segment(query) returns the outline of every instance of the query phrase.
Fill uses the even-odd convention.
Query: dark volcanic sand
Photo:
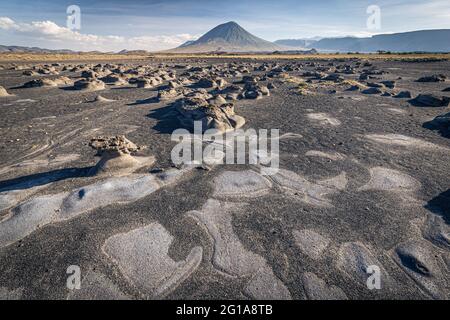
[[[214,179],[224,172],[249,170],[247,166],[216,166],[210,171],[196,169],[184,175],[182,179],[135,201],[111,204],[85,212],[69,220],[48,223],[18,241],[0,248],[0,298],[45,299],[88,298],[136,298],[198,299],[285,298],[302,299],[344,297],[351,299],[448,299],[450,291],[449,268],[450,139],[422,125],[438,116],[450,112],[448,107],[429,108],[413,106],[407,100],[345,91],[339,86],[336,93],[318,92],[314,95],[300,96],[295,84],[274,79],[277,88],[261,100],[240,100],[235,103],[236,113],[247,119],[244,128],[266,129],[277,128],[280,132],[301,134],[302,138],[282,140],[280,144],[280,167],[313,182],[335,177],[345,172],[348,183],[343,187],[323,196],[329,202],[329,206],[318,206],[303,196],[302,191],[290,196],[274,183],[270,191],[256,197],[230,197],[225,199],[214,194]],[[88,143],[92,136],[122,134],[138,145],[148,146],[139,155],[154,155],[157,162],[151,167],[138,170],[145,175],[153,168],[171,169],[171,132],[179,126],[166,102],[154,102],[158,89],[138,89],[133,85],[92,92],[83,92],[61,88],[15,88],[36,77],[23,76],[21,71],[1,70],[0,83],[12,96],[0,99],[0,191],[23,190],[35,185],[38,178],[47,177],[51,182],[25,196],[12,207],[41,195],[58,194],[103,181],[104,177],[82,176],[98,159]],[[441,96],[450,95],[442,90],[450,86],[450,82],[428,83],[414,82],[421,76],[436,74],[450,75],[450,62],[415,63],[377,61],[374,66],[389,73],[368,81],[397,80],[395,92],[410,90],[413,98],[421,93],[434,93]],[[368,290],[364,279],[365,267],[374,263],[381,268],[381,290]],[[417,139],[403,146],[371,141],[366,135],[397,134]],[[81,266],[82,289],[72,293],[66,286],[67,268],[71,265]],[[162,286],[170,274],[174,279],[161,296],[155,295],[149,279],[157,275],[156,287]],[[306,114],[325,113],[341,122],[335,126],[312,119]],[[196,65],[225,64],[231,61],[217,59],[203,62],[180,60],[167,63]],[[205,214],[187,213],[193,210],[201,211],[208,199],[220,200],[216,210],[203,210]],[[311,151],[341,154],[335,160],[313,155]],[[154,230],[160,224],[173,238],[171,243]],[[0,210],[1,225],[15,211]],[[392,169],[408,181],[392,182]],[[168,267],[158,268],[159,258],[169,265],[179,262],[173,270]],[[99,94],[116,102],[91,102]],[[307,62],[279,61],[280,66],[287,63],[305,65]],[[299,75],[312,67],[306,67],[289,75]],[[22,180],[30,183],[27,187],[14,185]],[[149,231],[144,235],[132,233],[135,229]],[[378,180],[371,179],[371,173],[382,174]],[[253,291],[247,287],[254,282],[259,289]],[[159,62],[145,61],[140,63],[157,66]],[[79,76],[68,71],[58,75]],[[146,261],[148,251],[156,256]],[[343,76],[355,79],[357,74]],[[231,203],[229,211],[224,202]],[[139,63],[123,61],[130,65]]]

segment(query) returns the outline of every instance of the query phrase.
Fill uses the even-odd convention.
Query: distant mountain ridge
[[[30,53],[53,54],[79,54],[83,53],[94,54],[115,54],[115,52],[105,52],[93,50],[91,51],[76,51],[68,49],[49,49],[37,47],[13,46],[0,45],[0,53]],[[134,54],[138,55],[149,54],[149,52],[144,50],[122,50],[116,54],[130,54],[128,55]]]
[[[283,39],[272,42],[266,41],[251,34],[234,22],[229,22],[216,27],[195,41],[188,41],[177,48],[165,51],[171,53],[240,52],[252,52],[271,53],[276,51],[289,53],[301,50],[308,52],[308,50],[315,49],[321,52],[375,52],[380,51],[403,52],[450,52],[450,29],[424,30],[399,33],[378,35],[364,38],[350,37],[313,39]],[[46,53],[69,54],[78,54],[83,52],[66,49],[45,49],[37,47],[13,46],[0,45],[0,53]],[[118,54],[150,54],[144,50],[122,50]],[[102,53],[97,50],[83,53]]]
[[[40,47],[35,47],[15,46],[10,46],[0,45],[0,53],[52,53],[76,53],[78,52],[66,49],[55,50],[39,48]]]
[[[274,43],[279,45],[292,47],[295,48],[310,48],[313,44],[317,42],[317,40],[309,39],[282,39],[274,42]]]
[[[423,30],[400,33],[376,35],[371,37],[363,38],[350,37],[334,38],[326,38],[308,43],[305,43],[304,40],[279,40],[274,43],[293,46],[300,48],[313,48],[320,51],[341,52],[375,52],[380,51],[403,52],[450,52],[450,29],[439,29],[435,30]]]
[[[284,49],[283,46],[264,40],[253,35],[247,31],[235,22],[229,22],[224,24],[219,25],[211,30],[195,41],[190,41],[185,43],[177,48],[168,51],[168,52],[179,53],[190,53],[213,52],[271,52]]]

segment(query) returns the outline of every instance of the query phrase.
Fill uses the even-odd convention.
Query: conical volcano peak
[[[280,49],[280,47],[275,44],[257,37],[248,32],[237,23],[233,21],[231,21],[217,26],[205,34],[196,41],[195,41],[174,50],[177,52],[207,52],[216,51],[239,52],[272,52]]]
[[[219,25],[220,26],[224,26],[237,27],[241,27],[237,22],[233,21],[229,21],[229,22]]]
[[[245,29],[241,27],[238,23],[234,21],[229,21],[231,22],[224,23],[217,26],[211,30],[211,31],[215,29],[227,30],[230,29],[237,29],[245,31]]]
[[[197,42],[209,42],[213,40],[221,40],[241,45],[253,44],[263,40],[256,37],[251,34],[235,22],[227,22],[229,23],[222,24],[214,28],[199,39]]]

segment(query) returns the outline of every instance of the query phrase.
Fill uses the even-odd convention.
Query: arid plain
[[[308,56],[236,56],[180,55],[79,57],[75,56],[3,55],[0,64],[0,299],[384,299],[449,299],[450,290],[449,273],[450,165],[450,62],[447,55],[431,56],[322,55]],[[259,165],[173,165],[171,133],[177,128],[190,128],[194,119],[220,131],[239,129],[280,129],[280,170],[273,176],[260,175]],[[82,275],[81,290],[67,289],[68,266],[79,266]],[[382,288],[369,290],[367,267],[379,266]]]

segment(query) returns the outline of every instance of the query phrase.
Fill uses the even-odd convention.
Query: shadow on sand
[[[159,102],[159,99],[157,97],[153,97],[153,98],[144,99],[142,100],[138,100],[132,103],[127,104],[127,106],[133,106],[145,104],[154,104]]]
[[[44,185],[46,184],[71,178],[84,177],[89,177],[93,175],[91,169],[94,167],[87,167],[83,168],[72,168],[60,169],[47,172],[39,173],[3,181],[0,181],[0,192],[19,190],[22,190]]]
[[[154,110],[151,110],[147,117],[154,119],[158,121],[156,125],[152,128],[163,134],[172,134],[174,130],[179,129],[183,127],[177,118],[177,113],[172,103],[168,105]]]
[[[445,125],[437,119],[439,118],[435,118],[435,119],[424,123],[422,127],[430,130],[437,131],[438,131],[443,137],[450,138],[450,123],[449,123]],[[444,116],[449,117],[450,117],[450,113]]]
[[[434,198],[429,201],[425,206],[425,208],[429,210],[435,214],[442,216],[446,224],[450,224],[450,189],[448,189],[448,190],[440,194]]]

